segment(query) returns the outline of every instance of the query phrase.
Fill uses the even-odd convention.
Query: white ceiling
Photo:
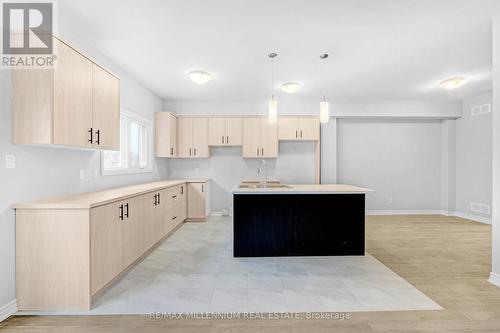
[[[83,38],[164,99],[266,99],[271,91],[270,64],[267,55],[271,50],[278,53],[275,63],[276,90],[285,81],[299,81],[303,88],[298,94],[290,98],[319,99],[322,89],[320,53],[329,53],[325,90],[329,100],[406,99],[437,99],[458,100],[491,90],[491,16],[500,14],[500,0],[248,0],[151,0],[147,1],[109,0],[65,0],[59,2],[59,18],[81,26],[80,32]],[[468,85],[454,91],[445,91],[437,87],[438,81],[457,75],[469,77]],[[186,72],[197,69],[207,70],[215,76],[213,81],[203,86],[195,85],[185,76]],[[284,98],[285,94],[279,91],[278,98]]]

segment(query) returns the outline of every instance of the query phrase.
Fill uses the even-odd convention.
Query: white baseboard
[[[12,300],[12,301],[1,307],[0,308],[0,322],[1,322],[17,312],[17,303],[16,299]]]
[[[460,212],[454,211],[456,212],[447,212],[446,216],[452,216],[459,217],[465,219],[471,220],[473,221],[491,225],[491,217],[486,217],[468,214]]]
[[[458,217],[486,224],[491,224],[491,218],[474,215],[464,213],[455,211],[433,210],[367,210],[365,215],[441,215]]]
[[[488,280],[488,282],[498,287],[500,287],[500,275],[496,274],[497,273],[490,272],[490,276]]]
[[[437,210],[366,210],[365,214],[368,215],[444,215],[442,210]]]

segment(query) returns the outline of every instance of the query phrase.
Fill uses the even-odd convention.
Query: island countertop
[[[294,184],[288,185],[288,184],[281,187],[250,187],[240,188],[239,186],[235,186],[232,191],[233,194],[366,194],[375,192],[374,190],[345,184]]]

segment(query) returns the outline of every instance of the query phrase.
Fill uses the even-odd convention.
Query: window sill
[[[153,173],[153,169],[151,168],[147,168],[143,169],[129,169],[109,170],[101,170],[101,176],[107,176],[126,175],[140,174],[149,173]]]

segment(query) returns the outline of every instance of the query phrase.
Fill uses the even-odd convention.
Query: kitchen
[[[419,4],[410,1],[355,5],[346,1],[286,4],[293,10],[284,11],[285,2],[247,4],[220,0],[208,5],[193,1],[160,3],[76,1],[54,2],[54,32],[49,36],[56,61],[54,68],[6,68],[0,72],[2,116],[1,144],[5,165],[0,174],[4,190],[1,195],[0,308],[1,328],[12,329],[46,318],[63,330],[80,318],[93,322],[98,315],[142,320],[154,312],[349,313],[360,330],[378,327],[387,312],[395,316],[389,327],[422,319],[422,313],[452,321],[459,327],[495,327],[488,315],[467,323],[471,309],[485,308],[499,297],[496,214],[498,117],[496,111],[498,71],[498,5],[493,0],[479,4],[466,0]],[[460,289],[459,284],[487,292],[489,300],[480,300],[475,291]],[[279,321],[285,330],[297,321]],[[144,11],[150,19],[132,15]],[[151,323],[159,330],[166,322]],[[229,323],[215,320],[212,327]],[[255,325],[270,325],[265,319]],[[469,305],[461,308],[459,298]]]

